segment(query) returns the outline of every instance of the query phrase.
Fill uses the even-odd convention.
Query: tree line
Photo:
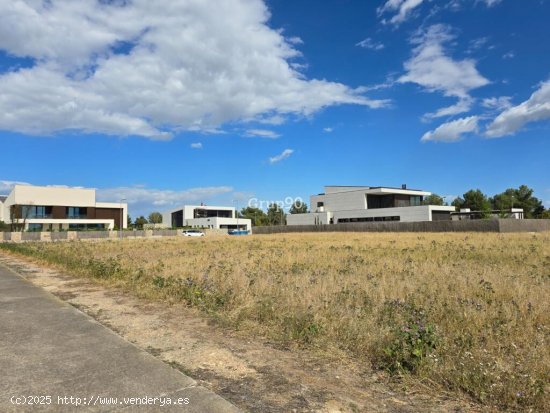
[[[513,208],[522,208],[524,212],[524,217],[532,219],[543,218],[550,219],[550,209],[545,208],[542,201],[534,196],[534,190],[525,185],[522,185],[518,188],[511,188],[507,189],[503,192],[490,197],[485,194],[479,189],[472,189],[466,192],[460,197],[455,198],[451,203],[457,210],[468,208],[473,211],[477,211],[487,215],[492,211],[507,211]],[[437,205],[445,205],[444,199],[440,196],[436,194],[432,194],[424,199],[424,204]]]

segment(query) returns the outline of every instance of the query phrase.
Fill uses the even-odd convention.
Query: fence
[[[512,232],[535,232],[550,231],[550,220],[536,219],[526,219],[522,220],[506,219],[492,219],[490,220],[437,221],[411,222],[384,222],[352,223],[325,225],[270,226],[253,228],[253,234],[295,233],[298,232],[495,232],[499,233]]]
[[[2,240],[6,242],[41,241],[62,241],[79,240],[102,239],[118,239],[121,235],[120,231],[69,231],[65,232],[6,232],[2,233]],[[145,238],[156,237],[177,236],[178,230],[143,230],[141,231],[123,231],[122,238]]]

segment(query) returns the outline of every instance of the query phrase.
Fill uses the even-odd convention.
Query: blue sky
[[[429,190],[450,198],[476,187],[491,195],[526,183],[550,208],[550,25],[550,0],[515,0],[377,0],[296,0],[228,0],[217,2],[158,0],[154,6],[144,0],[131,2],[84,0],[80,2],[21,0],[0,5],[0,137],[4,155],[0,163],[0,192],[7,192],[13,183],[94,187],[102,200],[129,199],[131,216],[186,203],[229,204],[236,199],[241,207],[250,199],[279,200],[322,192],[323,185],[402,185]]]

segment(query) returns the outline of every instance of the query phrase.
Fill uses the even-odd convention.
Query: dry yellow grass
[[[2,248],[36,257],[78,273],[129,289],[141,296],[170,301],[185,301],[206,311],[221,321],[251,334],[259,334],[286,342],[329,350],[337,349],[392,373],[426,377],[449,389],[466,392],[484,404],[511,410],[531,409],[542,411],[549,405],[550,349],[550,234],[493,234],[332,233],[328,234],[292,234],[228,238],[140,240],[35,244],[2,244]]]

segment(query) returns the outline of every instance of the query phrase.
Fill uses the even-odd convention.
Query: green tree
[[[268,225],[268,218],[265,212],[259,208],[250,207],[246,207],[241,209],[239,216],[243,218],[250,219],[253,226],[263,226]]]
[[[464,199],[460,197],[456,197],[451,203],[451,206],[454,206],[458,212],[463,206],[464,204]]]
[[[525,218],[536,218],[541,217],[544,210],[544,208],[541,200],[533,196],[534,190],[525,185],[521,185],[518,189],[510,188],[503,192],[494,196],[491,200],[493,207],[500,210],[508,210],[511,208],[522,208],[524,211]]]
[[[133,223],[130,215],[127,215],[127,228],[129,229],[133,227]]]
[[[295,201],[290,208],[289,211],[290,214],[303,214],[308,212],[308,207],[306,203],[300,200],[295,200]]]
[[[151,224],[158,224],[162,223],[162,214],[159,212],[158,212],[154,211],[156,212],[151,212],[148,217],[148,222]]]
[[[541,214],[540,217],[540,218],[545,219],[550,219],[550,209],[544,209]]]
[[[0,232],[3,231],[7,231],[9,227],[8,225],[3,222],[5,221],[0,221]]]
[[[444,205],[444,199],[440,196],[434,193],[424,198],[423,203],[423,205]]]
[[[144,216],[140,216],[135,220],[134,224],[136,228],[140,230],[144,228],[142,227],[149,222],[147,220]]]
[[[474,190],[473,189],[463,194],[464,203],[462,207],[465,208],[469,208],[473,211],[487,212],[491,210],[491,205],[488,198],[482,191],[478,189]]]
[[[271,203],[273,204],[270,204],[267,213],[268,221],[269,225],[284,225],[285,221],[285,216],[284,211],[280,206],[275,203]]]

